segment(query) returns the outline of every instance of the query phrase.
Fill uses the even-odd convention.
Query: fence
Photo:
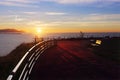
[[[7,80],[29,80],[29,76],[32,70],[34,65],[41,54],[47,49],[55,45],[56,45],[56,41],[54,40],[49,40],[51,41],[46,41],[40,42],[34,46],[30,49],[29,49],[27,53],[26,51],[26,53],[18,63],[14,69],[13,69],[11,73],[8,77]]]

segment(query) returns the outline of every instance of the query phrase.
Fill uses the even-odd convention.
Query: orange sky
[[[50,24],[46,23],[35,23],[31,25],[24,25],[23,23],[15,24],[0,24],[0,29],[12,28],[25,31],[25,32],[32,33],[36,33],[36,29],[39,28],[40,28],[42,32],[40,33],[58,33],[73,32],[81,32],[79,31],[88,32],[120,32],[120,23],[118,22],[70,22],[64,23],[66,22],[62,23],[63,22],[59,23],[55,24],[57,23],[52,24],[54,23],[48,23]]]
[[[2,2],[0,2],[0,29],[17,29],[25,31],[31,33],[36,33],[36,28],[39,27],[40,27],[42,31],[41,33],[56,33],[75,32],[81,32],[79,31],[86,32],[120,32],[120,1],[118,0],[2,0]]]

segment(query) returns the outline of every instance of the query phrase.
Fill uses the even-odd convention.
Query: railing
[[[32,70],[34,65],[41,54],[47,49],[55,45],[56,45],[56,41],[55,40],[52,40],[48,41],[44,41],[37,44],[30,49],[29,49],[27,53],[26,51],[26,53],[18,63],[14,69],[13,69],[11,73],[8,77],[7,80],[29,80],[29,76]]]

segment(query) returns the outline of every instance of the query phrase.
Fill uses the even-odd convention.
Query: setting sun
[[[34,32],[37,37],[43,37],[43,31],[40,27],[36,27]]]
[[[38,28],[36,29],[37,33],[41,33],[42,32],[41,28]]]

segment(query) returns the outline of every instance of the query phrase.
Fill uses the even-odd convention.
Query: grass
[[[6,80],[6,79],[10,73],[16,65],[18,62],[22,57],[34,44],[32,43],[23,43],[17,47],[11,52],[9,52],[11,53],[6,56],[2,57],[0,57],[0,80]]]

